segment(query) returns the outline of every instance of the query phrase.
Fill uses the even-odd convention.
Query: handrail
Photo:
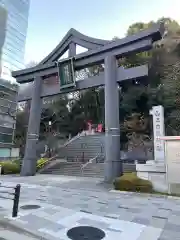
[[[78,139],[83,136],[86,136],[86,133],[82,132],[81,133],[73,137],[64,144],[63,146],[66,146],[70,143],[77,139]]]
[[[40,167],[45,167],[46,165],[47,164],[53,160],[58,157],[58,154],[55,154],[54,156],[41,163],[37,165],[37,169],[39,170],[42,168]],[[61,148],[65,147],[73,141],[74,141],[81,137],[82,136],[86,136],[86,133],[82,133],[84,132],[80,133],[80,134],[75,136],[75,137],[72,138],[63,145],[58,148],[58,150]]]
[[[97,159],[101,154],[99,152],[95,157],[90,159],[89,161],[84,164],[82,164],[81,168],[82,172],[86,166],[92,163],[93,163],[93,161]]]
[[[78,139],[83,136],[86,136],[87,135],[86,132],[81,132],[81,133],[77,135],[69,140],[64,144],[58,148],[58,150],[63,148],[64,147],[68,146],[70,143]],[[58,155],[58,153],[56,154],[49,159],[48,159],[42,163],[41,162],[38,166],[37,164],[38,171],[39,170],[43,167],[44,167],[50,162],[57,158],[58,158],[59,153]],[[86,163],[84,164],[86,164],[91,160],[97,159],[102,153],[102,150],[101,153],[98,154],[95,158],[91,159]],[[101,147],[102,149],[102,146]]]

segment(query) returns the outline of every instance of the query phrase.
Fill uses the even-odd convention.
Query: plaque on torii
[[[114,41],[109,41],[92,38],[84,35],[73,29],[71,29],[56,48],[44,59],[36,67],[13,72],[12,75],[16,78],[18,83],[22,84],[28,82],[34,82],[27,89],[19,92],[19,101],[23,101],[31,99],[31,105],[25,154],[21,172],[21,176],[34,175],[36,171],[36,163],[37,159],[36,152],[36,144],[39,133],[39,129],[42,104],[42,98],[48,96],[65,93],[105,85],[105,126],[106,130],[105,141],[105,168],[104,175],[105,181],[110,181],[115,177],[122,175],[122,164],[120,156],[120,137],[119,114],[119,91],[117,85],[124,81],[145,77],[148,75],[148,67],[145,65],[127,69],[117,67],[117,58],[127,56],[133,54],[152,49],[154,42],[161,39],[164,32],[164,25],[158,24],[149,29],[140,32],[134,35],[130,36]],[[105,68],[104,73],[82,80],[76,82],[73,73],[74,72],[95,64],[104,64]],[[47,85],[43,84],[44,80],[52,76],[58,76],[60,77],[59,86],[55,85]],[[89,49],[89,51],[76,55],[76,44]],[[64,53],[69,48],[69,57],[61,62],[57,61]]]
[[[60,86],[60,90],[70,88],[72,88],[76,86],[76,82],[74,66],[73,58],[71,58],[64,61],[59,61],[57,62],[58,74],[59,82]]]

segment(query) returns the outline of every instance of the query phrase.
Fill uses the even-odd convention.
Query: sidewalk
[[[20,240],[36,240],[40,239],[42,240],[42,238],[36,238],[38,237],[31,235],[33,234],[30,234],[23,230],[18,227],[16,227],[11,224],[5,219],[1,220],[0,221],[0,239],[11,240],[17,239]]]
[[[11,219],[11,210],[12,202],[0,200],[0,206],[7,210],[4,213],[5,219],[14,225],[36,235],[36,236],[51,240],[51,239],[68,240],[67,231],[73,227],[78,226],[91,226],[99,228],[105,232],[105,240],[123,239],[130,240],[180,240],[180,199],[170,199],[166,197],[161,197],[142,195],[134,193],[116,193],[107,191],[99,184],[99,180],[83,178],[74,178],[49,176],[39,177],[37,176],[32,178],[4,178],[5,184],[11,184],[22,183],[22,188],[20,205],[18,218]],[[20,208],[25,205],[36,205],[37,209],[29,209],[27,210]],[[94,191],[92,190],[94,185]]]

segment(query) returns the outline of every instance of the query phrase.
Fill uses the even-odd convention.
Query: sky
[[[180,23],[180,16],[179,12],[180,6],[180,0],[104,0],[38,0],[29,0],[31,1],[29,17],[29,22],[26,46],[25,59],[25,63],[28,63],[32,61],[38,62],[48,55],[56,46],[61,40],[70,28],[74,28],[84,34],[92,37],[110,40],[115,36],[120,37],[124,37],[129,26],[134,23],[139,21],[148,22],[151,20],[156,20],[164,16],[172,18]]]

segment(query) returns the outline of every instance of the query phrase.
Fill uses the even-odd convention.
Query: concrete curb
[[[137,195],[151,197],[165,198],[169,199],[180,200],[180,197],[176,196],[166,195],[157,194],[143,193],[133,192],[125,191],[111,190],[108,192],[118,194],[124,194],[135,195],[135,194]]]
[[[6,229],[13,232],[13,231],[20,234],[26,235],[31,238],[31,237],[38,240],[49,240],[48,238],[42,237],[43,236],[33,231],[28,230],[28,229],[23,226],[24,227],[17,226],[17,224],[14,224],[13,221],[5,218],[2,219],[0,219],[0,226],[1,226]]]

